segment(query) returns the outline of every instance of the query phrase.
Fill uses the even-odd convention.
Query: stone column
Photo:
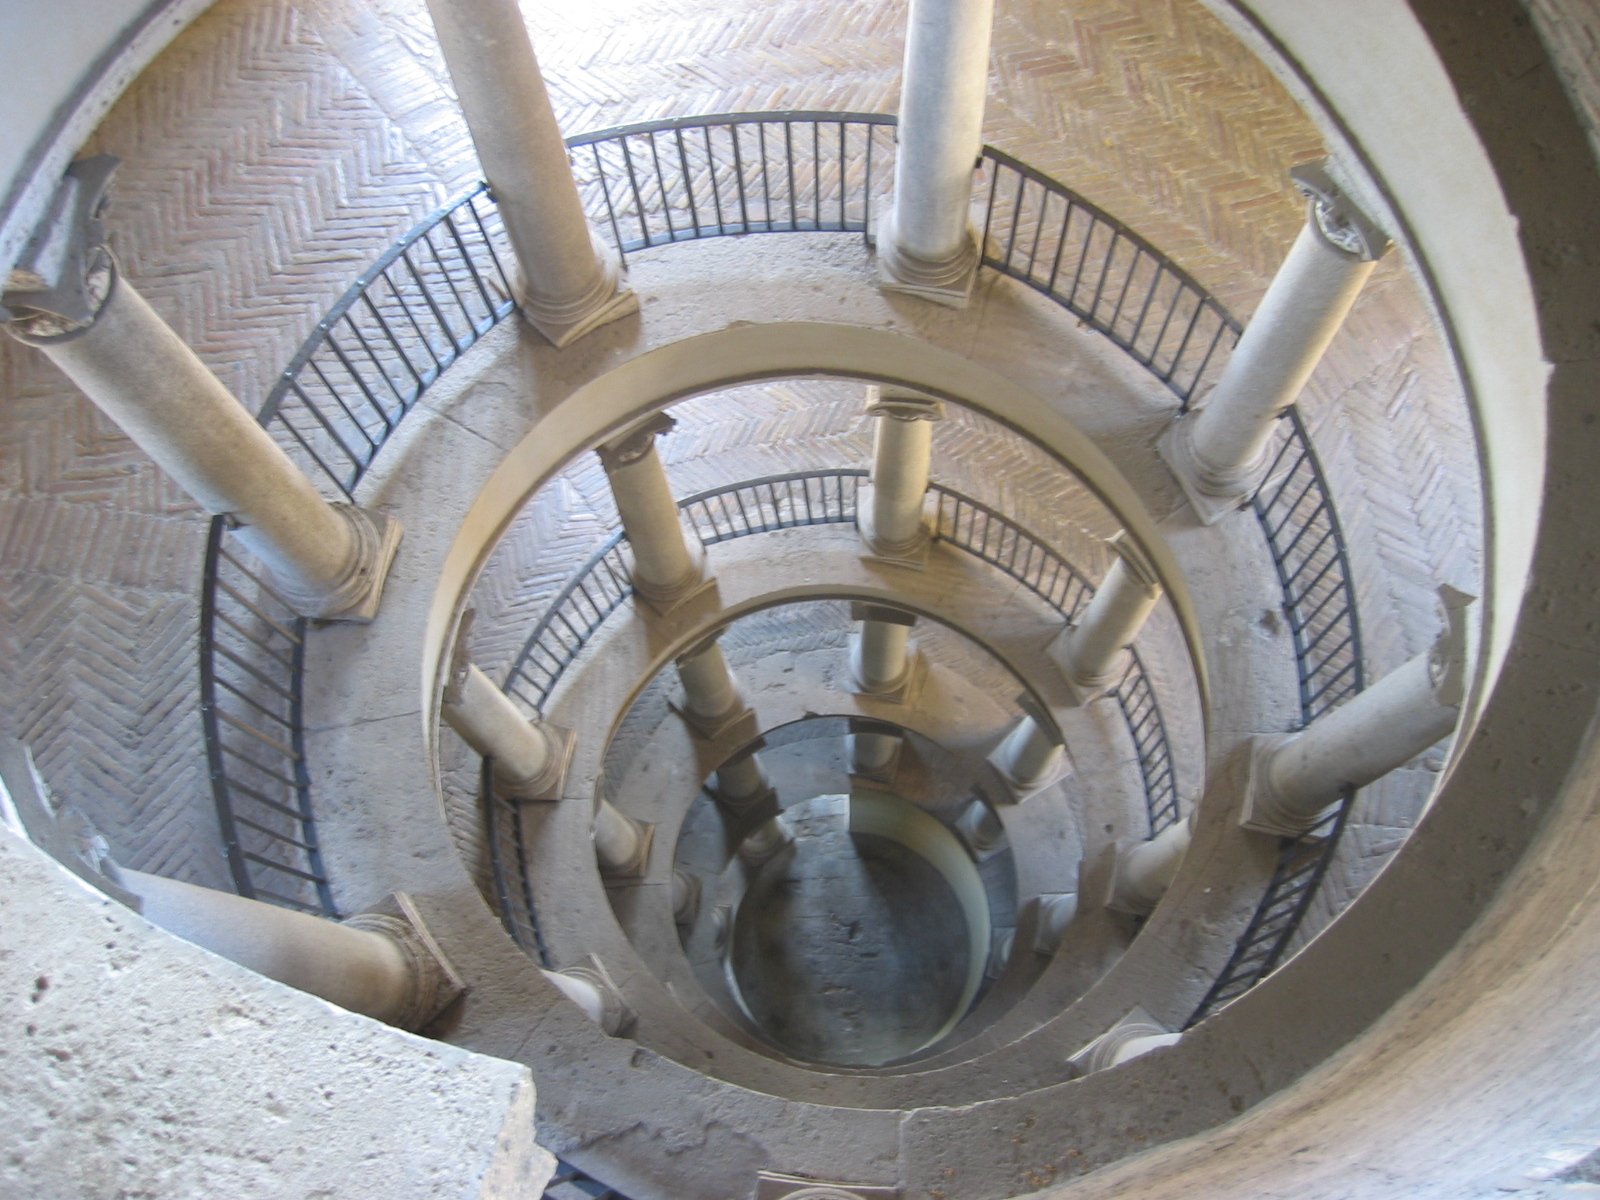
[[[564,346],[596,327],[638,310],[637,297],[621,285],[618,255],[599,238],[586,219],[565,146],[516,0],[427,0],[445,61],[482,167],[500,211],[520,267],[519,299],[524,317],[555,346]]]
[[[541,970],[542,977],[573,1003],[609,1037],[624,1036],[635,1024],[636,1016],[623,1000],[616,987],[596,961],[595,966],[577,966],[561,971]]]
[[[1333,183],[1322,166],[1306,166],[1290,172],[1297,186],[1308,196],[1308,219],[1237,345],[1214,391],[1203,406],[1173,426],[1159,447],[1199,518],[1210,525],[1236,509],[1260,487],[1274,421],[1294,402],[1344,320],[1376,262],[1389,246],[1388,240]]]
[[[958,307],[967,303],[980,254],[970,218],[972,178],[982,148],[981,133],[986,93],[993,0],[912,0],[907,29],[902,92],[897,134],[898,144],[892,207],[880,221],[877,236],[879,272],[883,286]]]
[[[923,521],[923,505],[928,486],[931,460],[932,423],[944,414],[940,401],[889,388],[870,388],[866,412],[876,420],[869,496],[858,497],[858,524],[865,542],[873,554],[896,559],[916,559],[924,549],[929,535]]]
[[[353,621],[372,620],[401,533],[397,521],[348,505],[328,503],[267,433],[120,273],[107,247],[100,215],[115,160],[105,157],[75,163],[58,194],[51,224],[40,232],[3,296],[11,334],[42,351],[173,480],[209,513],[227,515],[233,537],[264,565],[277,592],[293,610],[307,617]]]
[[[669,610],[706,584],[703,547],[685,528],[664,467],[654,445],[656,437],[673,429],[676,423],[665,414],[656,414],[598,449],[633,557],[633,584],[640,597],[662,613]]]
[[[363,1015],[413,1031],[425,1027],[462,989],[412,922],[397,916],[362,914],[341,923],[234,895],[124,868],[119,873],[122,883],[138,898],[143,915],[161,928],[268,977]]]
[[[1065,752],[1059,733],[1052,731],[1038,715],[1030,713],[1022,718],[990,756],[990,761],[1014,791],[1021,796],[1036,790],[1051,782],[1063,772]]]
[[[1069,1063],[1079,1077],[1114,1067],[1157,1049],[1177,1043],[1183,1036],[1181,1032],[1170,1032],[1141,1008],[1136,1007],[1109,1030],[1070,1058]]]
[[[910,631],[916,620],[914,615],[903,610],[865,603],[851,603],[851,617],[861,623],[851,641],[850,660],[856,688],[861,693],[890,699],[905,690],[911,673],[913,661],[910,649]]]
[[[1118,533],[1108,543],[1118,556],[1085,610],[1081,620],[1064,631],[1051,646],[1051,653],[1076,701],[1081,704],[1096,698],[1117,678],[1120,652],[1134,641],[1142,625],[1161,597],[1162,589],[1152,565],[1142,551],[1125,533]]]
[[[1253,740],[1249,784],[1241,825],[1248,830],[1293,837],[1311,826],[1349,788],[1360,788],[1411,760],[1454,730],[1465,693],[1469,598],[1449,588],[1441,589],[1448,626],[1429,651],[1408,661],[1371,686],[1294,734],[1259,737]]]
[[[1067,930],[1076,918],[1079,906],[1077,893],[1059,893],[1040,897],[1039,911],[1034,933],[1034,949],[1037,954],[1055,954],[1065,936]]]
[[[751,867],[759,867],[794,842],[794,837],[780,816],[774,816],[749,833],[739,845],[738,854],[742,862]]]
[[[748,710],[746,704],[716,639],[712,637],[681,656],[675,663],[683,690],[683,714],[700,732],[710,737],[727,728]]]
[[[1106,905],[1114,911],[1143,916],[1153,911],[1170,885],[1192,840],[1191,818],[1181,819],[1150,840],[1118,844]]]
[[[606,800],[601,799],[596,810],[592,832],[596,855],[604,875],[616,878],[636,878],[642,876],[648,862],[654,827],[622,813]]]
[[[953,823],[953,829],[962,840],[975,860],[981,861],[992,856],[999,848],[1005,832],[1003,823],[994,809],[982,800],[974,798]]]
[[[445,720],[477,753],[492,760],[492,778],[496,791],[509,800],[546,800],[559,798],[562,781],[573,749],[573,739],[566,731],[524,717],[510,698],[477,667],[458,652],[443,699],[442,714]]]
[[[758,754],[752,751],[725,761],[716,771],[714,792],[717,800],[733,808],[746,808],[772,795],[772,785]]]
[[[851,772],[867,775],[877,775],[888,771],[895,761],[903,743],[900,734],[881,732],[870,728],[852,731],[847,737]]]

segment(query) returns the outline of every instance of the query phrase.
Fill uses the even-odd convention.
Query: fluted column
[[[401,535],[394,520],[347,504],[329,504],[250,414],[122,276],[106,245],[100,215],[115,160],[104,157],[76,162],[62,185],[52,228],[41,232],[43,261],[20,267],[3,299],[12,335],[44,352],[85,394],[206,511],[229,517],[232,537],[263,563],[281,599],[302,616],[365,622],[375,617],[383,584]]]
[[[1036,714],[1028,713],[1008,734],[990,756],[990,761],[1018,796],[1030,793],[1052,782],[1062,774],[1065,767],[1065,749],[1058,733]]]
[[[602,797],[598,803],[592,829],[592,836],[597,858],[604,874],[616,878],[634,878],[642,875],[648,862],[654,826],[623,814]]]
[[[161,928],[268,977],[363,1015],[411,1030],[423,1029],[461,990],[411,922],[399,916],[364,914],[341,923],[227,893],[123,868],[119,873],[122,884],[138,898],[143,915]]]
[[[1241,823],[1246,829],[1289,837],[1304,831],[1349,788],[1362,787],[1411,760],[1454,730],[1465,693],[1469,598],[1449,588],[1441,589],[1448,624],[1433,646],[1297,733],[1256,738],[1253,743],[1249,789]]]
[[[703,547],[685,529],[663,465],[655,446],[655,439],[675,427],[676,422],[664,414],[655,415],[597,449],[608,478],[633,559],[633,584],[640,597],[662,612],[670,609],[706,584]]]
[[[596,327],[637,310],[637,297],[622,285],[617,253],[603,243],[586,219],[565,146],[516,0],[428,0],[429,11],[482,168],[498,206],[520,268],[519,298],[524,317],[552,343],[562,347]]]
[[[912,0],[907,26],[893,201],[878,228],[877,251],[882,286],[959,307],[967,303],[980,254],[970,218],[973,174],[981,149],[994,0]]]
[[[925,546],[929,534],[923,520],[924,498],[928,488],[931,462],[932,422],[944,415],[941,402],[891,388],[870,388],[866,413],[875,420],[873,460],[870,477],[870,495],[858,501],[858,522],[864,540],[873,553],[892,558],[915,558]]]
[[[1347,315],[1376,262],[1388,248],[1388,239],[1343,195],[1320,165],[1291,171],[1296,184],[1308,197],[1308,219],[1234,350],[1214,391],[1201,407],[1174,425],[1161,442],[1160,450],[1199,517],[1210,525],[1239,507],[1260,485],[1274,421],[1294,402]]]
[[[1081,620],[1064,631],[1051,647],[1051,654],[1077,701],[1084,704],[1102,693],[1117,677],[1118,656],[1136,637],[1143,624],[1161,597],[1162,589],[1152,565],[1142,551],[1125,533],[1119,533],[1107,542],[1118,556],[1083,613]]]
[[[459,655],[452,665],[452,676],[443,696],[442,713],[445,720],[477,753],[492,760],[492,779],[498,793],[511,800],[541,800],[557,798],[573,746],[571,735],[546,723],[525,718],[510,698],[475,665]]]
[[[1192,840],[1192,815],[1169,826],[1152,839],[1118,845],[1106,906],[1114,910],[1134,915],[1146,915],[1155,908],[1172,882]]]

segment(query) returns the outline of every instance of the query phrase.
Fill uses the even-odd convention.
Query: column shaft
[[[541,798],[557,785],[563,764],[554,732],[541,723],[526,719],[507,695],[497,687],[476,665],[467,664],[457,686],[448,691],[441,711],[447,723],[481,755],[492,759],[495,786],[510,798]]]
[[[114,277],[107,298],[90,325],[66,337],[33,339],[19,329],[16,335],[43,350],[93,402],[198,503],[212,514],[228,514],[236,524],[231,534],[265,565],[282,597],[303,616],[371,619],[399,530],[349,506],[329,504],[259,424],[126,280]]]
[[[1407,662],[1352,699],[1281,743],[1268,757],[1267,780],[1272,790],[1289,809],[1310,818],[1337,800],[1345,787],[1360,787],[1401,766],[1452,731],[1459,709],[1438,703],[1427,654]]]
[[[703,553],[697,542],[691,544],[663,465],[654,445],[655,435],[672,427],[669,422],[654,422],[602,448],[600,454],[633,558],[633,581],[636,589],[645,599],[668,605],[690,591],[702,578]]]
[[[909,643],[910,626],[873,619],[861,621],[860,629],[852,644],[852,663],[857,685],[862,692],[873,694],[893,692],[904,683],[910,666]]]
[[[411,957],[393,937],[234,895],[123,868],[120,875],[127,887],[141,899],[144,916],[163,929],[268,977],[380,1021],[399,1025],[414,1003],[419,981]]]
[[[1312,219],[1305,224],[1240,340],[1212,396],[1192,420],[1190,448],[1202,482],[1225,487],[1236,486],[1259,468],[1276,417],[1295,401],[1338,330],[1375,265],[1331,244]]]
[[[976,267],[977,249],[969,218],[973,171],[980,152],[994,0],[913,0],[908,18],[892,212],[886,215],[879,232],[878,249],[886,286],[902,288],[947,303],[964,304]]]
[[[859,519],[864,537],[873,551],[891,556],[912,553],[926,538],[923,516],[924,499],[929,485],[932,447],[932,422],[942,417],[943,407],[938,401],[885,388],[870,391],[866,411],[875,418],[871,502]]]
[[[1447,587],[1440,589],[1448,625],[1429,651],[1410,660],[1374,684],[1294,734],[1257,738],[1252,752],[1250,780],[1242,822],[1246,829],[1293,836],[1310,825],[1349,788],[1362,787],[1409,761],[1453,730],[1464,698],[1467,657],[1467,608],[1471,599]]]
[[[566,150],[525,25],[515,0],[428,0],[429,11],[479,159],[497,202],[521,270],[523,314],[558,347],[595,327],[637,309],[636,297],[619,289],[617,257],[600,243],[587,222]]]
[[[723,722],[743,708],[744,702],[718,643],[711,640],[679,660],[676,665],[684,690],[686,706],[692,716],[708,723]]]
[[[993,757],[995,764],[1017,789],[1025,791],[1043,785],[1057,772],[1064,755],[1064,748],[1055,735],[1049,732],[1032,716],[1026,716],[1002,742]]]
[[[747,805],[761,798],[771,790],[770,780],[757,754],[750,753],[724,763],[716,772],[716,791],[718,798],[734,806]]]
[[[641,873],[649,850],[648,828],[640,822],[623,814],[607,801],[602,799],[596,812],[593,828],[593,838],[598,860],[606,873],[616,875],[635,875]]]
[[[1119,848],[1108,905],[1112,909],[1137,915],[1147,914],[1154,909],[1172,882],[1192,840],[1191,823],[1186,819],[1169,826],[1154,838]]]
[[[1119,652],[1133,641],[1163,592],[1152,568],[1139,550],[1120,535],[1112,543],[1119,556],[1092,598],[1080,621],[1063,634],[1051,651],[1067,679],[1085,700],[1112,681]]]
[[[851,770],[858,773],[870,774],[884,770],[893,762],[901,744],[901,738],[895,734],[864,732],[848,734]]]

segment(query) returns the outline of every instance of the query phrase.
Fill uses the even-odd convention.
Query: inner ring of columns
[[[892,659],[896,653],[905,655],[907,638],[902,638],[896,648],[896,632],[906,629],[900,622],[917,621],[919,614],[915,587],[905,593],[906,581],[925,581],[938,574],[924,562],[914,560],[929,553],[929,546],[907,545],[905,536],[891,540],[891,544],[881,549],[870,542],[877,531],[871,520],[873,498],[879,490],[873,484],[894,486],[894,473],[883,470],[881,461],[874,462],[874,454],[881,455],[887,438],[882,435],[873,437],[870,425],[919,428],[939,427],[939,422],[924,419],[915,406],[932,402],[918,399],[918,394],[891,392],[887,389],[874,389],[869,396],[862,385],[815,378],[807,380],[782,380],[756,385],[746,385],[745,392],[758,388],[812,388],[852,389],[855,414],[834,437],[844,436],[846,442],[830,446],[825,440],[820,441],[833,460],[873,465],[873,479],[858,478],[868,473],[856,467],[857,476],[845,476],[858,508],[852,513],[828,509],[828,519],[809,524],[798,520],[792,527],[766,529],[759,538],[736,538],[730,541],[717,541],[715,519],[713,523],[714,534],[705,550],[693,545],[693,537],[684,538],[690,552],[675,559],[669,554],[639,554],[635,546],[639,539],[633,537],[627,547],[630,553],[623,566],[637,577],[642,571],[653,573],[660,587],[653,596],[640,587],[628,603],[632,610],[612,616],[581,654],[589,665],[577,664],[571,677],[562,681],[548,696],[549,704],[539,706],[541,712],[524,715],[541,716],[565,725],[583,741],[582,730],[611,724],[613,731],[612,745],[617,736],[626,734],[627,715],[649,691],[651,678],[655,677],[685,691],[693,678],[698,678],[702,689],[709,687],[710,700],[696,713],[690,697],[679,695],[671,700],[662,700],[659,706],[663,712],[670,710],[690,729],[678,731],[678,740],[689,744],[677,745],[675,752],[658,754],[660,761],[700,762],[707,768],[677,783],[676,790],[645,787],[642,792],[633,783],[619,791],[615,787],[623,773],[610,759],[610,744],[596,774],[607,785],[598,792],[591,792],[585,806],[593,806],[595,817],[592,831],[600,876],[605,881],[614,914],[644,960],[676,994],[681,994],[683,982],[694,983],[692,973],[685,973],[684,955],[693,960],[697,944],[702,951],[708,943],[717,949],[709,984],[703,971],[699,982],[714,1004],[722,1007],[724,1016],[744,1017],[746,1025],[750,1024],[751,1015],[743,997],[744,988],[751,978],[751,957],[739,951],[743,942],[731,915],[737,904],[725,904],[730,911],[719,916],[716,895],[717,876],[732,862],[754,860],[753,876],[736,889],[735,902],[748,893],[761,891],[763,869],[771,876],[773,869],[768,866],[772,856],[757,845],[741,856],[738,852],[754,837],[757,843],[772,839],[770,830],[760,836],[763,822],[755,822],[751,829],[730,840],[723,829],[717,832],[726,847],[731,844],[733,852],[725,852],[719,860],[707,860],[698,873],[684,871],[681,827],[673,820],[659,821],[660,813],[647,806],[642,808],[635,802],[640,794],[652,794],[658,800],[676,793],[690,799],[706,783],[708,797],[724,789],[727,776],[743,774],[737,788],[746,804],[772,805],[764,814],[768,822],[779,813],[772,800],[770,779],[762,768],[751,769],[758,756],[750,751],[751,745],[770,735],[774,727],[763,720],[732,731],[725,727],[737,714],[722,710],[733,707],[726,696],[721,696],[715,680],[708,684],[705,678],[726,672],[726,664],[708,667],[696,661],[714,656],[711,651],[721,652],[709,631],[733,617],[739,621],[770,618],[770,609],[777,600],[766,596],[775,582],[784,580],[785,571],[774,568],[774,561],[781,561],[785,555],[802,566],[798,571],[790,570],[789,575],[802,581],[791,595],[791,601],[804,598],[814,607],[827,604],[830,591],[835,597],[841,594],[840,581],[847,581],[852,570],[871,586],[858,588],[857,612],[842,614],[841,626],[847,631],[853,626],[858,630],[855,635],[834,646],[834,669],[843,676],[854,676],[854,684],[860,684],[862,670],[871,671],[871,664],[887,655]],[[978,743],[962,747],[967,759],[982,766],[990,754],[1011,755],[1012,765],[1027,763],[1026,779],[1013,778],[1009,784],[992,768],[987,768],[993,777],[986,790],[976,796],[965,794],[945,799],[946,811],[942,831],[977,868],[1006,874],[1004,859],[991,866],[985,865],[995,852],[994,841],[1008,854],[1003,823],[995,819],[996,801],[1003,796],[1005,804],[1015,805],[1019,799],[1027,799],[1029,808],[1029,833],[1036,836],[1042,827],[1053,827],[1058,835],[1077,819],[1071,815],[1072,802],[1064,801],[1057,805],[1054,819],[1043,816],[1046,803],[1034,795],[1046,791],[1070,774],[1070,767],[1061,769],[1061,759],[1078,757],[1083,747],[1081,742],[1074,744],[1064,757],[1060,750],[1063,732],[1057,718],[1059,708],[1074,702],[1057,695],[1053,701],[1040,696],[1038,688],[1027,687],[1027,673],[1007,668],[1007,663],[1030,655],[1042,662],[1048,662],[1044,646],[1058,630],[1041,628],[1045,636],[1034,639],[1038,644],[1018,651],[1026,639],[1019,639],[1016,629],[1009,631],[1009,643],[1001,639],[1010,655],[1002,654],[988,670],[991,675],[1006,678],[1004,683],[990,689],[997,694],[990,701],[1000,700],[1001,717],[984,729]],[[1076,551],[1086,551],[1091,565],[1085,572],[1104,577],[1110,563],[1120,562],[1116,555],[1108,553],[1102,539],[1109,533],[1116,531],[1120,523],[1106,513],[1098,498],[1071,475],[1056,456],[1049,454],[978,412],[953,405],[943,428],[952,430],[953,444],[948,437],[933,446],[934,475],[941,475],[940,465],[959,460],[963,451],[977,455],[983,445],[1004,445],[1011,455],[1035,456],[1038,470],[1061,480],[1071,480],[1077,507],[1068,505],[1079,528],[1058,527],[1054,532],[1059,536],[1066,536]],[[996,897],[986,897],[986,907],[999,917],[984,922],[983,938],[967,938],[966,953],[956,955],[963,967],[958,974],[979,976],[976,988],[964,979],[949,1018],[935,1023],[924,1040],[892,1045],[880,1037],[859,1059],[849,1057],[857,1051],[836,1046],[806,1048],[783,1044],[781,1039],[765,1038],[769,1044],[776,1042],[778,1050],[791,1060],[815,1055],[818,1062],[857,1062],[869,1064],[900,1058],[939,1041],[988,991],[999,975],[1006,969],[1011,947],[1016,938],[1018,895],[1015,879],[999,889],[998,903],[988,903]],[[598,471],[593,458],[582,456],[542,488],[537,490],[529,502],[529,508],[536,508],[552,487],[559,491],[566,488],[579,493],[595,486],[603,471],[610,477],[603,480],[615,490],[619,476],[638,473],[657,452],[656,443],[670,447],[682,434],[667,428],[670,423],[653,418],[639,423],[600,446]],[[858,727],[850,728],[850,716],[841,717],[845,724],[834,738],[838,754],[857,770],[855,775],[871,780],[876,773],[879,784],[883,782],[882,768],[894,766],[895,753],[885,747],[892,741],[904,743],[917,736],[881,711],[863,723],[859,712],[854,714]],[[1042,905],[1054,905],[1059,912],[1057,901],[1076,897],[1078,863],[1084,852],[1082,836],[1075,835],[1068,839],[1073,843],[1070,854],[1063,851],[1053,869],[1035,868],[1022,898],[1037,911]],[[969,592],[981,600],[986,588],[991,592],[989,603],[1003,606],[1018,603],[1013,593],[1026,594],[1026,588],[1018,588],[1016,576],[1001,569],[1001,557],[986,561],[980,557],[967,563]],[[657,961],[663,942],[659,915],[642,934],[639,930],[638,912],[644,895],[653,883],[657,888],[656,909],[667,908],[668,890],[679,934],[678,945],[669,947],[677,953],[678,961],[662,970]],[[1028,979],[1045,961],[1039,956],[1052,946],[1051,938],[1062,931],[1040,933],[1036,926],[1047,925],[1035,910],[1030,916],[1032,923],[1028,932],[1028,945],[1035,953],[1015,956],[1023,965],[1012,970],[1003,990],[1012,1001],[1025,993]],[[848,770],[840,770],[841,780],[792,793],[797,817],[822,819],[831,798],[853,796]],[[1148,829],[1136,827],[1143,821],[1143,797],[1132,795],[1138,788],[1125,783],[1117,793],[1118,803],[1139,800],[1138,822],[1124,814],[1111,821],[1097,820],[1096,849],[1107,850],[1114,839],[1113,834],[1139,839],[1148,835]],[[563,710],[571,711],[571,705],[561,697],[595,694],[586,681],[593,679],[609,679],[609,693],[620,698],[609,705],[585,708],[581,716],[564,714]],[[899,694],[911,681],[901,679],[902,670],[890,670],[870,688],[858,689],[891,694],[883,703],[906,704],[906,697]],[[710,457],[691,454],[673,459],[675,473],[688,463],[699,468],[692,477],[697,482],[724,481],[729,472],[725,469],[716,474],[715,463],[708,465],[697,460]],[[633,522],[631,533],[641,528],[637,495],[631,498],[616,496],[616,515],[611,518],[612,524],[620,523],[625,529]],[[698,402],[703,410],[719,403],[726,405],[740,397],[710,395],[677,405],[672,411],[680,418],[685,432],[692,432],[690,409]],[[558,946],[555,956],[560,966],[567,966],[575,958],[591,952],[586,945],[573,941]],[[636,623],[644,637],[645,648],[641,652],[619,653],[626,628]],[[672,521],[657,520],[652,535],[660,539],[666,532],[682,537],[682,522],[676,513]],[[1028,736],[1015,739],[1018,745],[1007,751],[1004,744],[1010,735],[1025,733],[1029,724],[1050,734],[1046,738],[1032,737],[1037,746],[1030,746]],[[1027,502],[1034,497],[1019,496],[1024,511],[1033,513],[1036,519],[1058,497],[1038,498],[1031,506]],[[819,452],[806,453],[805,448],[790,441],[783,445],[784,454],[800,456],[802,461],[814,461]],[[657,488],[656,504],[660,509],[660,495],[665,494],[669,500],[695,489],[675,485],[669,489]],[[577,793],[570,787],[561,793],[577,801],[589,774],[581,765],[578,770]],[[1052,615],[1036,595],[1027,598],[1042,618],[1060,623],[1060,615]],[[942,885],[949,891],[950,872],[936,873],[933,885],[923,890],[929,896]],[[1167,639],[1167,653],[1177,646],[1178,658],[1185,658],[1182,636],[1175,634]],[[991,1020],[1001,1009],[997,1000],[983,1005],[984,1021]],[[1092,762],[1112,757],[1103,747],[1084,756]],[[1028,696],[1028,703],[1020,708],[1015,705],[1019,680],[1023,683],[1022,691]],[[551,828],[558,824],[542,814],[534,821],[542,827]],[[874,639],[864,635],[874,629],[878,631],[877,642],[889,645],[887,652],[880,643],[875,651],[871,649]],[[1182,673],[1194,671],[1193,663],[1185,662],[1171,664]],[[1117,931],[1122,937],[1131,937],[1138,927],[1134,923]],[[735,497],[731,503],[761,503],[760,497]],[[723,741],[708,760],[704,742],[718,743]],[[746,412],[746,419],[754,423],[761,419],[762,411]],[[1104,738],[1105,728],[1090,728],[1090,738]],[[717,514],[724,519],[732,511],[725,500]],[[801,492],[827,507],[827,501],[814,492]],[[761,929],[760,921],[745,921],[744,930]],[[830,705],[822,702],[812,716],[828,712]],[[893,408],[900,404],[911,410],[909,418]],[[650,1042],[641,1022],[641,1029],[633,1035]],[[713,812],[717,806],[709,801],[700,808]],[[698,761],[693,743],[698,738],[701,743]],[[768,689],[763,683],[756,691],[782,690],[780,686]],[[1098,786],[1096,771],[1089,771],[1090,780]],[[584,751],[580,748],[577,753],[578,763],[584,762]],[[886,794],[893,799],[903,799],[890,790]],[[1190,721],[1199,729],[1198,713]],[[919,494],[927,486],[918,482],[916,489]],[[769,881],[768,891],[782,883]],[[741,963],[745,976],[743,984],[739,978]],[[652,536],[651,527],[645,523],[646,536]],[[919,625],[930,628],[934,624],[923,620]],[[1002,826],[996,833],[988,827],[997,824]],[[765,750],[760,750],[761,758],[771,757]],[[648,500],[649,487],[640,490]],[[537,855],[538,848],[523,847]],[[903,837],[897,840],[902,845],[910,839]],[[754,1032],[761,1038],[763,1031],[758,1027]],[[1058,927],[1062,922],[1058,915],[1054,922]],[[631,692],[631,696],[624,701],[620,697]],[[1004,503],[1005,497],[997,495],[996,499]],[[671,864],[671,868],[663,869],[662,863]],[[847,594],[853,589],[846,587],[842,591]],[[672,684],[675,667],[677,682]],[[1125,754],[1124,769],[1129,769]],[[834,487],[842,486],[836,478]],[[802,488],[813,487],[809,481]],[[952,444],[958,452],[951,453]],[[847,449],[852,437],[855,442]],[[981,465],[974,470],[981,473]],[[785,500],[792,503],[792,495]],[[946,555],[954,551],[940,551]]]

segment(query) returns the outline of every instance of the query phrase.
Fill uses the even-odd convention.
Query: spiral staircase
[[[283,991],[84,897],[17,845],[6,849],[26,1034],[6,1041],[24,1071],[43,1054],[8,1167],[21,1188],[107,1194],[158,1178],[187,1195],[212,1161],[247,1194],[290,1194],[360,1164],[373,1175],[323,1194],[930,1196],[1245,1194],[1291,1185],[1312,1195],[1563,1194],[1590,1180],[1593,1030],[1583,1019],[1585,787],[1578,772],[1587,691],[1582,522],[1547,504],[1559,543],[1529,540],[1512,435],[1478,408],[1512,358],[1466,304],[1359,97],[1314,94],[1332,148],[1374,174],[1416,274],[1387,263],[1306,397],[1276,428],[1267,486],[1216,527],[1193,521],[1154,441],[1224,370],[1251,288],[1150,215],[1120,220],[1068,186],[1054,140],[986,150],[975,189],[985,258],[973,306],[959,313],[888,297],[870,283],[871,240],[895,155],[892,117],[814,109],[649,121],[572,139],[574,168],[592,219],[625,257],[643,315],[557,351],[515,318],[505,231],[481,186],[397,230],[350,218],[361,257],[268,394],[261,421],[323,490],[398,518],[407,538],[376,623],[323,626],[295,616],[219,517],[202,547],[180,501],[158,497],[202,571],[199,608],[173,620],[200,633],[200,687],[129,725],[128,756],[202,753],[211,779],[152,780],[145,807],[96,793],[69,714],[14,704],[11,730],[32,746],[42,782],[106,833],[113,859],[328,918],[361,912],[396,892],[465,993],[415,1040]],[[1249,738],[1307,727],[1430,645],[1441,582],[1484,597],[1464,736],[1344,799],[1300,836],[1271,838],[1238,829]],[[596,449],[661,411],[676,422],[658,449],[712,586],[668,607],[635,593],[632,550]],[[874,448],[864,400],[879,387],[939,398],[922,561],[887,561],[862,540]],[[525,714],[573,735],[557,793],[531,802],[497,791],[493,766],[438,719],[453,656],[479,665]],[[1106,577],[1118,532],[1153,558],[1166,595],[1099,700],[1071,696],[1048,650]],[[315,37],[273,28],[274,8],[221,5],[180,36],[124,102],[128,130],[169,79],[253,32],[291,63]],[[740,685],[740,719],[715,729],[691,720],[674,666],[714,638]],[[416,13],[327,10],[306,28],[376,62],[417,40]],[[16,657],[33,672],[80,659],[136,678],[144,638],[92,625],[70,652],[20,637]],[[911,623],[912,679],[886,693],[863,686],[851,644],[873,620]],[[1192,839],[1145,904],[1114,904],[1118,856],[1181,824]],[[1067,765],[1020,790],[995,756],[1020,721],[1054,726]],[[1269,47],[1294,87],[1338,75],[1271,42],[1304,18],[1228,10],[1243,43]],[[14,544],[47,564],[75,538],[67,499],[22,505]],[[99,1067],[103,1044],[131,1032],[88,1000],[98,971],[128,979],[105,993],[144,1021],[130,1068]],[[597,821],[610,810],[648,834],[627,870],[596,856]],[[1429,1062],[1495,1085],[1469,1100],[1441,1101],[1411,1076]],[[1535,259],[1536,310],[1558,321],[1568,260]],[[727,804],[718,775],[756,756],[765,786],[756,804]],[[118,1110],[134,1127],[117,1162],[81,1147]],[[1562,101],[1532,103],[1550,137],[1591,152]],[[12,403],[50,393],[14,346],[5,351]],[[1569,447],[1550,442],[1560,506],[1582,485],[1563,470],[1583,442],[1576,408]],[[1209,16],[1183,12],[1180,31],[1248,57]],[[130,209],[171,215],[135,158]],[[1031,13],[999,56],[1007,63],[1055,18]],[[14,629],[43,620],[26,571]],[[1447,40],[1453,16],[1419,6],[1417,28]],[[1535,596],[1519,610],[1518,555],[1533,556]],[[390,120],[412,137],[429,122],[419,106]],[[19,501],[38,445],[19,437]],[[1515,140],[1486,118],[1490,160]],[[1488,88],[1462,49],[1458,86]],[[886,761],[857,753],[861,738],[892,742]],[[183,1101],[144,1078],[178,1072]],[[1539,995],[1538,1018],[1495,1024]]]

